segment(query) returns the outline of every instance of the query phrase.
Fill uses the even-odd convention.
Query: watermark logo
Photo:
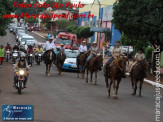
[[[155,57],[154,56],[155,60],[155,69],[157,69],[153,72],[155,72],[155,81],[157,84],[155,88],[155,96],[154,94],[155,98],[155,121],[160,121],[160,116],[161,112],[160,114],[161,102],[161,97],[162,99],[161,93],[161,89],[159,84],[160,82],[160,53],[161,55],[160,51],[160,47],[156,47],[155,51],[154,49]]]
[[[2,120],[8,120],[6,121],[11,120],[15,120],[19,121],[26,120],[30,121],[28,120],[33,120],[33,106],[31,105],[2,105]]]

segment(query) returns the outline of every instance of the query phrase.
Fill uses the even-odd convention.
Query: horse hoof
[[[110,97],[110,95],[107,91],[107,96]]]
[[[135,93],[132,93],[132,95],[135,95]]]
[[[119,97],[115,94],[114,93],[113,98],[117,99],[115,98],[117,98]]]
[[[94,85],[97,85],[96,81]]]
[[[47,74],[48,78],[50,75],[51,74]]]

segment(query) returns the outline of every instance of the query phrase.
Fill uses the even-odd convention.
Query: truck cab
[[[77,50],[78,48],[76,42],[77,44],[77,38],[75,34],[67,33],[59,33],[55,41],[55,46],[59,48],[61,45],[62,44],[64,44],[64,48],[67,49]]]

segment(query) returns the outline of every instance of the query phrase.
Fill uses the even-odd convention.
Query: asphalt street
[[[42,63],[40,66],[34,64],[29,72],[29,77],[27,85],[27,88],[23,90],[21,95],[19,95],[12,85],[13,81],[13,65],[11,61],[9,62],[4,62],[3,68],[0,68],[0,105],[8,104],[17,105],[34,105],[34,122],[155,122],[155,87],[150,85],[146,83],[143,84],[142,93],[142,97],[134,96],[131,95],[132,91],[130,78],[126,78],[121,81],[117,100],[112,97],[107,97],[104,77],[102,71],[98,72],[98,76],[97,85],[94,85],[94,83],[86,83],[84,79],[78,79],[76,72],[62,72],[61,76],[57,75],[57,70],[55,66],[52,67],[51,72],[51,76],[47,77],[45,74],[45,64]],[[5,37],[0,37],[0,44],[6,45],[7,41],[11,42],[12,45],[15,44],[15,37],[12,33],[8,33]],[[42,40],[40,37],[30,32],[37,40],[41,42]],[[0,109],[0,121],[2,121],[1,116],[2,112]],[[161,115],[163,112],[163,106],[161,109]],[[163,102],[161,98],[161,107]],[[161,116],[161,120],[163,121],[163,116]],[[111,96],[113,92],[112,90]],[[161,90],[161,94],[163,93]]]

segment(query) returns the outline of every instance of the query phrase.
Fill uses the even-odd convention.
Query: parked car
[[[15,33],[16,35],[18,31],[21,30],[25,31],[25,28],[21,27],[17,27],[15,31]]]
[[[25,45],[26,41],[29,40],[35,40],[35,38],[34,37],[29,35],[24,35],[26,36],[22,36],[20,41],[20,45],[21,44]]]
[[[10,26],[9,30],[10,28],[10,32],[13,32],[15,30],[13,29],[17,27],[13,25],[14,26]]]
[[[20,42],[22,37],[22,36],[26,36],[30,35],[25,33],[21,33],[19,34],[18,35],[18,42]]]
[[[17,34],[16,35],[16,41],[18,41],[18,37],[20,37],[18,35],[22,34],[20,33],[25,33],[25,31],[23,30],[18,30]]]
[[[28,45],[30,45],[34,46],[35,49],[38,42],[35,40],[26,40],[25,45],[25,50],[29,49],[28,48]]]
[[[76,59],[77,55],[79,54],[78,51],[79,50],[75,50],[65,49],[66,59],[62,67],[62,69],[66,70],[75,71],[77,70]]]

